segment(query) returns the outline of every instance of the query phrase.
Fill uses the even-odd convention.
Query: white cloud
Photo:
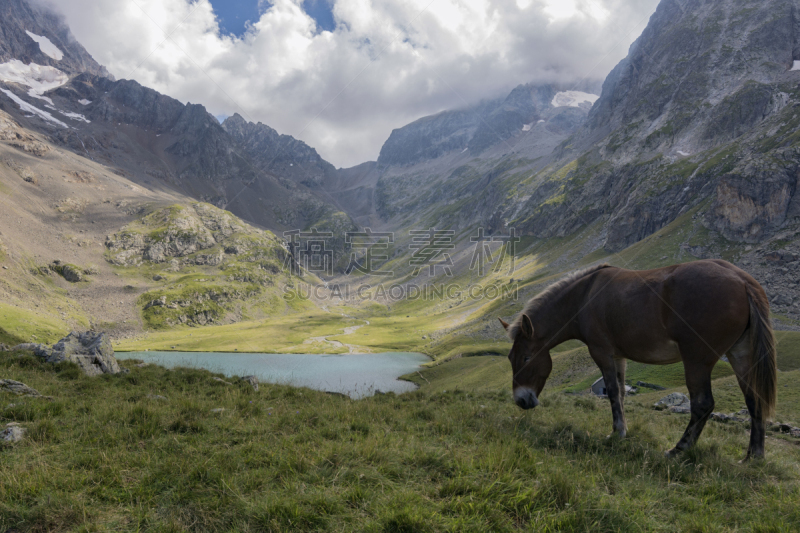
[[[375,157],[391,130],[427,114],[503,95],[517,84],[535,81],[574,81],[583,77],[602,78],[625,55],[631,42],[641,33],[658,0],[336,0],[333,11],[337,26],[334,32],[318,32],[314,21],[303,11],[301,0],[275,0],[242,38],[221,35],[209,0],[59,0],[58,7],[65,15],[77,39],[118,78],[129,77],[180,100],[203,104],[215,115],[242,114],[246,119],[265,122],[279,131],[301,138],[337,166],[349,166]]]

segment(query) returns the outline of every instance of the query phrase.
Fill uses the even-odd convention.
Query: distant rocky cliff
[[[505,98],[486,101],[467,108],[446,111],[419,119],[401,128],[395,129],[382,147],[377,163],[382,168],[394,166],[408,166],[435,159],[453,152],[468,151],[471,156],[479,156],[489,148],[499,145],[505,151],[513,150],[517,142],[509,140],[531,131],[534,126],[542,125],[532,135],[546,135],[550,133],[560,135],[573,133],[586,119],[591,103],[584,105],[554,105],[554,99],[557,94],[569,91],[590,94],[599,94],[600,83],[583,81],[572,84],[527,84],[516,87]]]
[[[99,65],[72,35],[68,27],[61,17],[49,10],[23,0],[3,0],[0,4],[0,64],[15,58],[25,64],[33,63],[55,67],[70,75],[85,72],[101,76],[110,77],[105,67]],[[48,55],[29,33],[37,37],[46,37],[64,57],[57,59]]]
[[[282,135],[270,127],[261,123],[248,122],[237,113],[222,122],[222,127],[234,140],[243,151],[260,169],[295,180],[310,188],[318,188],[326,176],[335,172],[335,168],[318,154],[315,149],[289,135]]]
[[[419,119],[403,127],[393,130],[389,138],[383,145],[377,162],[381,167],[395,166],[405,166],[437,158],[450,152],[466,149],[485,117],[500,105],[501,100],[493,100],[461,110],[446,111]]]
[[[574,107],[552,109],[544,105],[554,89],[519,87],[486,120],[492,131],[501,138],[527,120],[544,120],[552,132],[553,113],[559,113],[569,138],[533,164],[521,158],[526,154],[512,135],[504,143],[507,157],[486,174],[486,187],[465,203],[463,211],[477,214],[486,226],[499,219],[537,238],[564,237],[597,222],[603,223],[604,245],[608,251],[620,251],[670,223],[688,209],[700,205],[708,227],[735,241],[756,243],[774,236],[798,217],[796,127],[800,71],[791,70],[799,48],[795,21],[798,2],[783,0],[760,2],[680,2],[664,0],[629,54],[607,77],[600,96],[585,120]],[[470,154],[480,148],[482,135],[477,131],[469,146]],[[510,112],[524,108],[519,102],[527,104],[528,117]]]

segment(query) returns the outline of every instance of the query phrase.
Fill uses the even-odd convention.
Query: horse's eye
[[[523,362],[526,363],[530,360],[530,356],[528,356],[524,358]]]

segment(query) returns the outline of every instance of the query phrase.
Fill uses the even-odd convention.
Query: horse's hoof
[[[673,448],[665,452],[665,456],[668,458],[673,458],[680,454],[681,452],[682,451],[676,448]]]

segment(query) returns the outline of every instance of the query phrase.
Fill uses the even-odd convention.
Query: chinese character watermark
[[[289,255],[284,266],[288,266],[291,272],[299,276],[303,276],[303,271],[333,275],[333,251],[327,248],[326,239],[334,237],[332,232],[319,232],[315,227],[308,232],[303,232],[299,230],[288,231],[283,234],[287,241],[287,245],[289,249]]]
[[[453,262],[447,250],[452,250],[456,247],[452,242],[452,238],[455,234],[455,230],[438,230],[431,228],[427,230],[413,230],[409,232],[413,239],[408,248],[415,250],[409,262],[410,266],[414,267],[412,275],[417,276],[423,267],[427,266],[429,275],[433,278],[437,266],[442,268],[447,276],[452,276]]]
[[[372,232],[370,228],[365,228],[365,232],[347,232],[345,235],[345,243],[350,244],[352,250],[349,263],[345,273],[349,275],[354,271],[360,272],[364,274],[379,276],[392,276],[394,271],[387,271],[379,270],[374,263],[380,261],[385,262],[389,259],[388,255],[376,255],[374,251],[388,250],[390,244],[394,244],[394,234],[390,232]],[[357,254],[356,250],[362,251],[362,254]]]
[[[515,228],[509,228],[509,235],[497,235],[489,237],[484,235],[484,228],[478,228],[478,234],[470,237],[471,242],[475,243],[475,248],[472,257],[469,269],[473,270],[477,269],[479,277],[485,274],[486,264],[494,264],[493,272],[499,273],[507,258],[509,263],[508,275],[512,275],[515,270],[515,260],[516,244],[522,239],[516,235]],[[496,257],[491,250],[490,243],[495,243],[502,242],[501,246],[496,252]]]

